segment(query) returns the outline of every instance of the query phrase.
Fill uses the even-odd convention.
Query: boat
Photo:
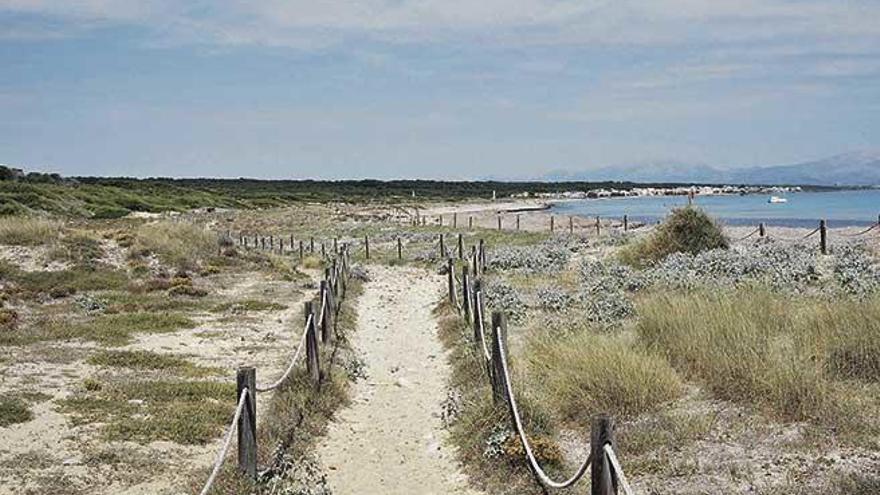
[[[778,203],[787,203],[787,199],[783,197],[773,196],[771,196],[767,202],[773,204]]]

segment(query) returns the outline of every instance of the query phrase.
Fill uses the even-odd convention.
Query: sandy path
[[[411,268],[391,268],[375,266],[370,268],[370,279],[359,301],[358,329],[353,338],[355,347],[365,360],[368,378],[355,384],[353,405],[342,411],[319,447],[319,454],[327,470],[328,482],[335,494],[472,494],[454,459],[454,452],[447,442],[439,415],[441,404],[445,397],[449,371],[437,333],[437,324],[432,315],[432,308],[440,296],[442,278],[424,270]]]

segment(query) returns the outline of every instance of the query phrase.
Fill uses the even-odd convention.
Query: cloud
[[[652,0],[397,0],[328,0],[319,2],[303,0],[224,1],[134,0],[0,0],[0,15],[27,15],[34,28],[29,34],[38,33],[40,23],[57,23],[54,32],[79,30],[115,24],[136,25],[154,30],[161,43],[198,43],[202,44],[290,46],[301,49],[315,49],[363,39],[384,43],[453,43],[478,41],[489,46],[593,45],[614,44],[632,45],[710,42],[731,43],[790,37],[831,41],[845,38],[880,39],[880,4],[864,1],[842,2],[811,0]]]

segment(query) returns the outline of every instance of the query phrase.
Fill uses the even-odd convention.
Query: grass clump
[[[136,232],[132,247],[133,252],[142,255],[154,254],[164,262],[176,268],[187,270],[197,270],[204,260],[217,253],[218,245],[217,235],[199,226],[183,223],[157,222],[140,226]]]
[[[182,374],[189,376],[203,376],[212,373],[216,370],[195,365],[182,357],[157,353],[149,351],[103,350],[89,357],[87,363],[100,366],[127,368],[135,370],[148,370],[165,371]]]
[[[641,267],[661,260],[673,253],[679,252],[694,254],[713,249],[725,249],[729,247],[729,242],[723,233],[722,228],[702,210],[693,206],[688,206],[683,208],[675,209],[655,231],[647,237],[635,243],[621,248],[618,255],[622,262],[632,266]]]
[[[84,393],[59,401],[63,411],[74,413],[76,423],[103,423],[102,432],[107,440],[124,440],[145,443],[162,440],[185,444],[204,444],[216,437],[228,422],[235,408],[235,384],[201,381],[144,381],[139,382],[105,383],[100,387],[89,387]]]
[[[103,314],[83,321],[57,320],[44,320],[33,325],[19,328],[14,331],[0,334],[0,345],[18,345],[41,341],[54,340],[81,339],[93,341],[108,345],[123,345],[131,341],[131,336],[137,333],[164,333],[186,328],[195,328],[196,322],[182,315],[171,313],[153,313],[142,312],[138,313]]]
[[[590,418],[600,412],[622,417],[631,417],[657,409],[663,404],[680,396],[682,392],[682,384],[674,369],[663,358],[638,351],[619,337],[578,332],[564,335],[543,335],[529,339],[525,352],[525,360],[533,387],[550,410],[557,411],[562,418],[581,424],[589,424]]]
[[[29,421],[34,417],[26,402],[17,398],[4,397],[0,397],[0,427],[6,427],[15,424]]]
[[[844,433],[871,431],[875,428],[868,420],[870,410],[876,408],[877,379],[876,370],[880,347],[872,343],[880,333],[880,306],[877,302],[842,304],[830,301],[784,299],[761,291],[741,290],[723,293],[661,294],[648,298],[640,308],[641,318],[636,329],[643,343],[667,358],[677,369],[704,382],[714,395],[724,399],[753,405],[785,420],[810,421],[817,425],[833,427]],[[868,380],[861,384],[842,379],[853,376]]]
[[[247,299],[242,301],[221,303],[213,308],[212,311],[216,313],[230,312],[235,313],[266,311],[278,311],[286,309],[288,307],[278,303],[267,301],[252,299]]]
[[[48,244],[55,241],[58,237],[61,230],[61,223],[40,218],[17,216],[5,216],[0,218],[0,239],[5,245],[34,246]]]

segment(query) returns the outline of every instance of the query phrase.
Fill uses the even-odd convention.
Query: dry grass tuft
[[[828,301],[783,299],[763,292],[747,290],[721,293],[663,294],[652,296],[640,307],[641,319],[636,329],[647,346],[665,357],[679,370],[702,381],[718,397],[757,406],[785,420],[808,421],[844,432],[855,433],[875,430],[866,419],[876,407],[877,379],[877,364],[880,360],[880,303],[876,300],[863,303],[843,303]],[[858,377],[861,382],[848,379]]]
[[[0,217],[0,238],[3,244],[9,245],[32,246],[49,244],[57,240],[60,234],[62,226],[61,222],[32,217],[9,216],[5,217]]]
[[[184,223],[162,222],[141,225],[136,232],[132,247],[133,252],[140,255],[154,254],[165,263],[179,269],[186,270],[197,270],[204,262],[208,258],[217,254],[218,250],[218,238],[216,234],[198,226]]]
[[[531,387],[550,411],[555,411],[564,419],[584,425],[596,414],[609,413],[617,417],[632,417],[658,409],[661,405],[679,397],[683,390],[681,381],[673,368],[663,358],[637,350],[619,337],[578,332],[558,335],[543,334],[529,339],[524,351]]]
[[[680,252],[694,254],[704,251],[721,248],[726,249],[729,245],[721,227],[701,209],[691,206],[675,209],[657,229],[649,236],[635,243],[622,247],[618,254],[621,261],[632,266],[641,267],[661,260],[673,253]]]

